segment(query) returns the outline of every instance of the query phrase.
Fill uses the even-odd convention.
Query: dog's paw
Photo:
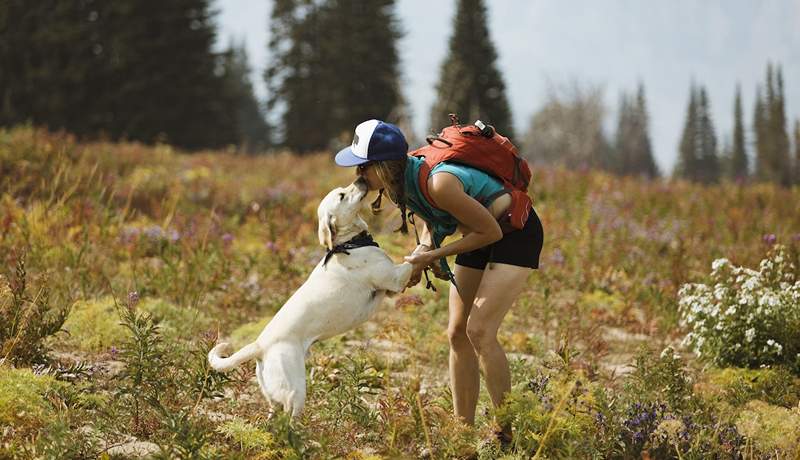
[[[223,342],[216,345],[209,353],[210,356],[218,356],[220,357],[229,355],[232,348],[230,344],[225,342]]]

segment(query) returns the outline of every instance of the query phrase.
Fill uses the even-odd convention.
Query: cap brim
[[[337,165],[346,167],[355,166],[368,162],[370,160],[356,156],[352,151],[351,147],[348,147],[338,152],[335,157],[335,161]]]

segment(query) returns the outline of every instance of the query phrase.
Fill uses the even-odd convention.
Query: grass
[[[70,447],[71,455],[95,457],[134,440],[152,443],[168,458],[466,458],[642,458],[759,458],[792,456],[794,430],[800,383],[785,369],[714,369],[681,350],[679,359],[661,351],[680,342],[676,294],[684,282],[705,282],[712,259],[725,256],[737,265],[755,267],[767,251],[764,235],[773,235],[797,254],[800,236],[800,189],[785,189],[766,184],[701,186],[691,183],[620,178],[597,172],[537,168],[531,192],[546,232],[542,261],[501,328],[500,341],[511,357],[514,386],[507,405],[496,412],[482,389],[475,428],[466,427],[453,418],[447,373],[447,286],[437,280],[438,294],[416,287],[388,301],[365,326],[314,346],[307,360],[309,391],[305,413],[292,424],[282,413],[269,417],[249,364],[223,378],[205,366],[205,351],[220,337],[241,345],[253,339],[325,254],[317,241],[316,205],[330,188],[351,182],[352,171],[334,166],[328,153],[299,157],[286,152],[267,157],[246,157],[216,151],[187,155],[166,146],[75,142],[70,136],[24,127],[0,131],[0,253],[4,286],[14,279],[17,262],[23,253],[31,299],[46,288],[52,312],[70,311],[60,333],[28,340],[31,351],[46,351],[47,364],[7,359],[0,364],[0,421],[12,429],[0,431],[0,457],[36,458]],[[389,207],[381,216],[365,215],[383,248],[397,261],[414,248],[413,237],[392,233],[399,218]],[[494,418],[511,421],[517,434],[510,451],[489,441]],[[12,298],[8,287],[1,287],[0,294]]]

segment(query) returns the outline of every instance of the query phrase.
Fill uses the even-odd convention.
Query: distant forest
[[[393,0],[275,0],[268,20],[270,61],[263,77],[269,90],[265,102],[255,98],[244,44],[231,43],[223,52],[214,51],[217,29],[211,0],[37,0],[6,0],[0,3],[0,127],[28,123],[69,131],[82,138],[168,143],[187,150],[232,148],[249,153],[262,153],[281,148],[301,154],[334,149],[349,142],[353,127],[364,119],[379,118],[397,123],[411,136],[411,124],[400,84],[402,72],[396,43],[403,36]],[[464,122],[481,118],[519,143],[525,155],[536,164],[560,164],[572,168],[598,168],[617,174],[655,178],[665,175],[653,161],[645,83],[620,96],[615,134],[606,135],[602,91],[597,87],[576,85],[552,91],[523,133],[514,133],[505,83],[497,64],[498,53],[488,30],[486,4],[483,0],[459,0],[452,22],[448,53],[438,69],[437,97],[429,113],[429,128],[436,131],[449,123],[447,113],[457,113]],[[723,179],[768,181],[785,185],[800,184],[800,120],[787,121],[781,65],[768,63],[764,81],[756,89],[756,100],[746,126],[740,87],[732,97],[734,123],[731,139],[719,140],[710,115],[710,101],[702,84],[693,83],[690,88],[683,131],[673,176],[709,184]]]

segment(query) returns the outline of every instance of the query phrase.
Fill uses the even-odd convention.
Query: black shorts
[[[523,229],[513,231],[505,234],[502,239],[492,244],[469,252],[458,254],[454,262],[461,266],[483,270],[489,262],[500,263],[538,269],[540,255],[543,245],[543,229],[540,219],[533,208]]]

